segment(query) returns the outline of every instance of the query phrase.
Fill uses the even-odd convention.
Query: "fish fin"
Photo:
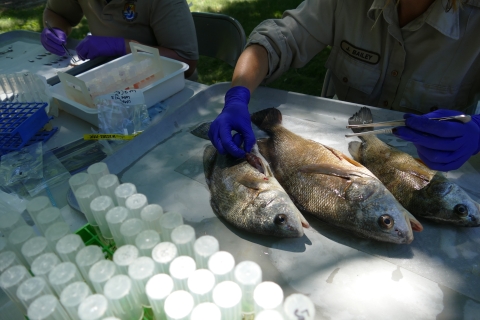
[[[246,153],[246,159],[249,164],[263,174],[265,174],[266,170],[265,171],[264,165],[262,161],[259,157],[252,153]]]
[[[349,118],[348,123],[349,125],[368,124],[373,122],[373,117],[370,109],[366,107],[363,107],[351,117]],[[365,132],[373,130],[373,127],[366,127],[362,128],[351,128],[354,133]],[[363,140],[362,136],[359,136],[360,139]]]
[[[251,116],[251,120],[257,127],[266,132],[269,133],[271,128],[276,125],[282,124],[282,114],[278,109],[274,108],[267,108],[254,113]]]
[[[324,147],[330,151],[340,160],[344,160],[348,162],[357,167],[359,167],[363,168],[364,166],[359,163],[351,158],[347,156],[341,152],[337,150],[330,147],[324,145]]]
[[[361,149],[362,143],[358,141],[350,141],[348,145],[348,150],[352,157],[357,161],[362,161],[360,160],[361,156]]]
[[[209,140],[208,134],[212,121],[207,121],[209,122],[205,122],[201,123],[191,130],[190,133],[200,138],[207,140]]]
[[[411,225],[413,231],[419,232],[423,231],[423,227],[421,223],[409,212],[407,211],[408,212],[408,216],[407,217]]]
[[[395,169],[399,170],[399,171],[407,173],[427,182],[428,182],[432,179],[436,172],[432,170],[425,166],[421,160],[417,162],[422,165],[418,165],[414,166],[415,162],[411,162],[410,164],[406,162],[402,163],[398,163],[398,161],[395,165]]]
[[[237,181],[239,183],[243,185],[248,188],[256,190],[260,190],[260,184],[261,184],[266,181],[264,179],[268,179],[267,180],[269,179],[266,177],[263,179],[261,178],[256,178],[248,175],[244,175],[244,176],[239,178]]]
[[[363,177],[368,176],[361,172],[347,170],[343,167],[338,166],[334,164],[310,164],[308,165],[301,166],[298,170],[303,173],[318,174],[337,176],[342,178],[349,179],[353,176]]]
[[[207,184],[212,175],[216,157],[218,153],[217,152],[216,148],[212,145],[207,145],[204,150],[203,159],[204,170],[205,176],[207,180]]]

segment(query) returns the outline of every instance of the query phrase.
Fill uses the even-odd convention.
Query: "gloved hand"
[[[122,56],[126,54],[125,42],[123,38],[114,37],[96,36],[91,35],[85,37],[78,45],[76,48],[76,51],[79,57],[83,60],[89,59],[93,59],[100,56]]]
[[[54,54],[61,56],[65,55],[66,52],[62,46],[62,44],[66,44],[67,37],[64,31],[58,28],[54,28],[50,29],[48,28],[44,28],[41,34],[41,42],[45,49]]]
[[[444,171],[454,170],[459,168],[473,155],[480,151],[480,115],[472,116],[472,120],[467,123],[462,123],[455,121],[441,121],[427,119],[434,118],[452,116],[462,114],[460,111],[440,109],[433,112],[420,116],[405,113],[404,117],[406,126],[394,128],[393,133],[397,136],[405,140],[413,142],[422,161],[430,168],[435,170]]]
[[[246,87],[240,86],[229,88],[225,96],[225,104],[222,111],[215,120],[211,123],[208,135],[212,143],[221,154],[229,153],[235,157],[240,158],[245,157],[245,152],[250,152],[255,142],[255,137],[252,128],[248,106],[250,98],[250,92]],[[232,130],[237,132],[232,138]],[[240,149],[243,142],[244,144],[244,150]]]

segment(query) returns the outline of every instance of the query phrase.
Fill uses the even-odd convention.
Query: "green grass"
[[[261,21],[272,18],[280,18],[285,10],[295,8],[301,1],[295,0],[186,0],[191,5],[191,11],[222,13],[233,17],[239,21],[243,27],[247,37],[251,32]],[[300,69],[292,69],[267,86],[275,88],[313,95],[320,95],[323,79],[326,71],[324,65],[330,51],[326,49],[309,62],[306,66]],[[42,28],[42,14],[44,6],[21,10],[0,10],[0,33],[19,29],[40,32]],[[201,56],[198,64],[199,82],[209,85],[221,82],[231,81],[234,68],[223,62],[212,58]],[[78,26],[73,29],[71,37],[77,39],[82,39],[88,33],[88,27],[85,17]]]

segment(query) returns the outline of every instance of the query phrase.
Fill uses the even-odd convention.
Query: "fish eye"
[[[454,211],[458,216],[463,217],[468,215],[468,208],[463,204],[458,204],[454,207]]]
[[[285,214],[279,214],[277,215],[276,215],[274,219],[274,223],[278,225],[284,224],[286,222],[287,218]]]
[[[389,215],[383,215],[378,218],[378,224],[384,229],[389,229],[393,227],[394,223],[394,222],[393,218]]]

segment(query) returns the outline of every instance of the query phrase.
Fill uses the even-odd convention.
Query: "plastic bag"
[[[12,185],[19,181],[27,179],[37,179],[43,177],[43,154],[42,141],[25,147],[20,150],[11,152],[2,156],[0,166],[1,182],[6,186]]]

